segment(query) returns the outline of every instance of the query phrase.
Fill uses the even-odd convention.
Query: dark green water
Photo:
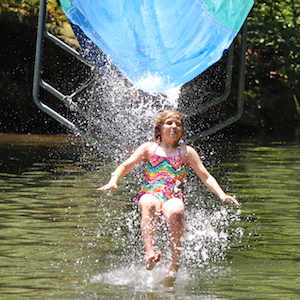
[[[232,192],[243,203],[240,208],[222,204],[203,188],[196,179],[192,178],[187,188],[189,201],[186,214],[188,232],[182,258],[182,265],[175,287],[163,287],[155,283],[166,271],[167,259],[163,260],[152,273],[144,269],[142,243],[139,230],[139,215],[136,205],[132,200],[139,186],[137,171],[123,179],[119,190],[103,193],[96,192],[96,188],[107,181],[114,165],[107,165],[97,159],[74,139],[69,137],[0,135],[1,238],[0,255],[0,299],[234,299],[300,299],[300,183],[300,147],[297,141],[269,140],[265,142],[254,140],[234,142],[224,150],[216,147],[213,158],[206,155],[205,161],[225,189]],[[161,227],[159,248],[168,256],[167,234]],[[210,166],[209,161],[219,161]]]

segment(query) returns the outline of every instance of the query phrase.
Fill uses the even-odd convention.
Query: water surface
[[[182,258],[182,265],[176,284],[172,287],[164,287],[156,283],[166,270],[168,262],[168,243],[166,227],[162,226],[159,230],[160,241],[158,245],[166,256],[152,273],[144,269],[143,248],[139,229],[140,217],[136,204],[133,200],[140,183],[139,168],[122,180],[119,190],[102,193],[96,192],[96,187],[106,183],[115,164],[98,158],[94,150],[87,149],[73,136],[38,136],[0,135],[1,238],[0,255],[0,299],[229,299],[300,299],[300,256],[299,252],[300,194],[299,190],[300,160],[299,144],[293,140],[288,142],[273,140],[263,142],[255,140],[239,140],[227,145],[213,147],[203,158],[209,169],[226,190],[236,195],[243,205],[239,208],[221,203],[213,196],[191,175],[187,190],[189,201],[186,214],[188,232]]]

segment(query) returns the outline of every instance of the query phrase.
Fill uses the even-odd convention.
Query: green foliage
[[[2,0],[0,4],[0,13],[4,13],[13,12],[18,14],[20,21],[25,17],[38,16],[39,10],[39,6],[40,0]],[[59,5],[58,0],[47,0],[47,10],[48,14],[47,23],[52,23],[53,25],[60,26],[67,20],[64,14]]]
[[[274,1],[269,0],[265,1],[257,1],[248,19],[248,48],[247,55],[248,87],[247,85],[248,94],[256,104],[259,109],[268,110],[283,109],[278,105],[279,99],[284,109],[288,108],[283,122],[290,121],[300,120],[300,113],[299,109],[300,93],[299,83],[300,73],[300,59],[299,55],[300,43],[300,2],[297,0]],[[266,126],[271,124],[265,123]]]
[[[2,0],[0,4],[0,12],[2,13],[6,11],[9,12],[15,12],[22,16],[38,15],[39,5],[39,0]]]
[[[300,38],[300,2],[294,0],[280,1],[273,1],[269,0],[255,5],[251,14],[249,17],[249,28],[248,37],[250,49],[249,49],[257,58],[268,58],[267,65],[271,71],[277,72],[277,75],[281,75],[289,84],[294,84],[299,82],[300,61],[299,60]]]
[[[58,0],[47,0],[47,12],[46,27],[48,31],[63,40],[71,46],[76,47],[78,46],[74,34],[68,21],[65,15],[60,7]],[[40,0],[3,0],[0,4],[0,16],[6,13],[6,15],[10,15],[13,13],[18,16],[19,22],[30,21],[36,23],[36,19],[39,13],[39,6]]]

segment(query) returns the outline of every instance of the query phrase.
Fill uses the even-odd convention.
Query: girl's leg
[[[161,253],[155,253],[154,248],[155,235],[156,231],[156,227],[157,217],[159,216],[161,209],[161,202],[155,197],[149,194],[145,194],[140,198],[139,203],[139,207],[142,213],[141,228],[145,247],[146,257],[146,267],[148,270],[152,270],[157,262],[161,259]]]
[[[177,198],[172,198],[163,204],[162,208],[162,212],[165,217],[169,223],[170,229],[171,258],[171,262],[169,267],[169,271],[166,277],[167,279],[171,278],[175,278],[177,272],[179,268],[179,261],[181,250],[183,245],[183,241],[185,232],[184,211],[184,204],[182,200]]]

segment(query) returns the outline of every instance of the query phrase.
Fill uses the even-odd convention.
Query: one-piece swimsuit
[[[183,186],[186,179],[186,169],[182,158],[180,152],[180,145],[178,148],[178,155],[173,157],[166,157],[160,156],[155,153],[160,144],[158,144],[154,151],[149,158],[145,165],[144,170],[144,181],[136,199],[137,201],[145,194],[150,194],[156,197],[164,203],[172,198],[180,198],[184,202]]]

